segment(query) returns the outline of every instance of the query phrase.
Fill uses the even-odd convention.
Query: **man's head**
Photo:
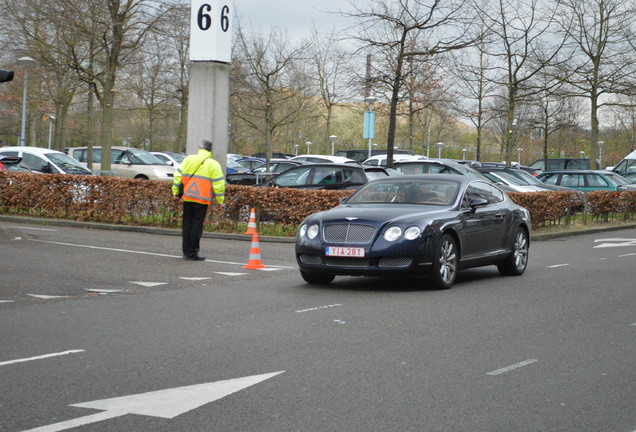
[[[210,152],[212,152],[212,146],[213,146],[212,142],[208,140],[204,140],[201,146],[201,148]]]

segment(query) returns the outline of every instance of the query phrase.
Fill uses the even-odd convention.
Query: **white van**
[[[634,151],[627,155],[624,159],[611,169],[611,171],[621,174],[629,172],[636,172],[636,151]]]
[[[381,166],[387,166],[387,154],[379,154],[381,155],[376,155],[369,158],[364,161],[362,165]],[[424,160],[428,158],[425,156],[419,155],[397,154],[393,154],[393,161],[396,162],[403,161]]]
[[[92,172],[81,164],[78,161],[59,151],[46,148],[33,147],[27,146],[17,146],[13,147],[4,147],[0,148],[0,155],[13,156],[22,158],[22,164],[33,171],[43,173],[65,174],[86,175],[92,175]]]
[[[111,147],[111,167],[112,175],[120,177],[140,179],[149,179],[173,182],[174,172],[176,167],[169,166],[147,151],[141,149],[118,146]],[[83,165],[87,166],[87,147],[73,147],[67,149],[69,156],[77,160]],[[101,172],[101,162],[102,154],[101,147],[93,147],[93,152],[92,156],[93,164],[93,170],[97,172]]]

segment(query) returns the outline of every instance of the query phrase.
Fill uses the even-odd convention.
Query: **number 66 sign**
[[[221,0],[192,0],[191,8],[190,61],[213,61],[226,63],[230,63],[231,59],[231,20],[234,6],[231,0],[219,1]]]

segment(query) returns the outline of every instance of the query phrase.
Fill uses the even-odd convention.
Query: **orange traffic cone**
[[[252,239],[251,249],[248,264],[242,268],[249,269],[261,269],[266,267],[261,263],[260,249],[258,239],[258,235],[254,232]]]
[[[255,209],[251,207],[251,211],[249,220],[247,228],[244,234],[257,234],[256,220],[255,213]]]

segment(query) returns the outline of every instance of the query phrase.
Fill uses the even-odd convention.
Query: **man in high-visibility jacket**
[[[200,241],[203,231],[203,226],[209,204],[213,202],[220,206],[224,203],[225,185],[224,173],[221,166],[216,160],[212,159],[212,142],[205,140],[199,149],[197,154],[186,157],[175,172],[172,188],[173,195],[178,199],[180,195],[180,185],[183,184],[182,250],[184,260],[202,261],[206,258],[199,255]]]

